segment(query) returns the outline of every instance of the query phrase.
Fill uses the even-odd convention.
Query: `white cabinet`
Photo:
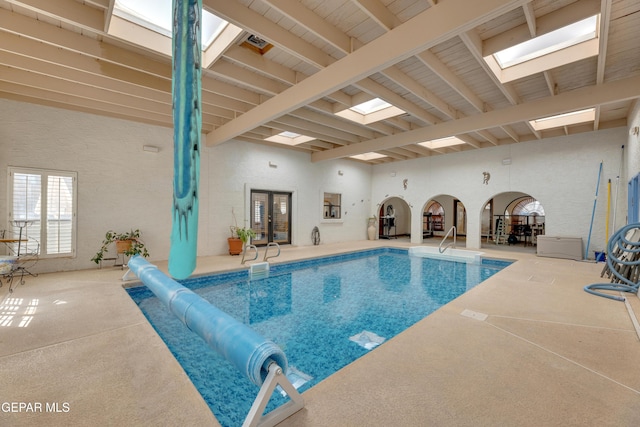
[[[541,235],[537,237],[537,256],[578,260],[583,260],[583,251],[582,238],[578,237],[557,237],[545,235]]]

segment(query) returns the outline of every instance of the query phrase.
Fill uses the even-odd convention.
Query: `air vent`
[[[262,55],[269,51],[273,46],[273,45],[257,36],[252,34],[248,36],[248,37],[240,46],[246,47]]]
[[[247,39],[246,41],[250,44],[259,49],[264,49],[269,43],[266,41],[254,35],[250,35]]]

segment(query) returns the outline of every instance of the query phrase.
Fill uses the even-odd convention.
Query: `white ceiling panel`
[[[632,103],[640,94],[640,1],[631,0],[488,0],[479,3],[466,0],[300,0],[203,0],[205,7],[244,31],[203,74],[203,126],[209,146],[232,138],[272,145],[261,138],[285,130],[311,134],[318,140],[288,148],[311,153],[314,162],[382,149],[390,157],[369,162],[382,163],[453,152],[453,148],[435,152],[413,145],[418,135],[464,134],[472,144],[460,148],[470,150],[624,125]],[[104,33],[104,23],[109,23],[108,0],[71,2],[41,1],[0,0],[0,97],[26,101],[171,127],[170,58]],[[532,36],[531,32],[544,31],[593,11],[606,11],[602,37],[605,49],[599,60],[595,57],[548,69],[506,84],[500,83],[482,59],[484,48]],[[598,122],[534,133],[526,119],[555,114],[578,104],[580,90],[594,90],[592,101],[599,109]],[[359,124],[334,116],[333,111],[379,96],[405,110],[408,114],[368,124]],[[243,44],[250,33],[262,36],[270,45],[266,49],[249,48]],[[425,24],[409,32],[416,21]],[[219,134],[229,135],[228,139],[217,139]]]

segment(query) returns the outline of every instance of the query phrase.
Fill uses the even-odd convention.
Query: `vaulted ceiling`
[[[204,144],[210,146],[239,140],[284,147],[264,139],[286,130],[315,139],[286,148],[310,153],[313,162],[373,152],[386,156],[368,162],[380,163],[523,142],[625,125],[629,111],[640,96],[640,3],[636,0],[272,0],[202,0],[204,8],[239,28],[225,48],[214,53],[211,63],[203,72],[202,91]],[[172,127],[171,58],[108,34],[113,10],[113,0],[0,0],[0,97],[168,127]],[[504,48],[599,13],[598,55],[554,65],[503,84],[483,58]],[[376,97],[404,110],[403,114],[370,123],[357,123],[334,114]],[[584,109],[595,106],[595,119],[579,124],[537,131],[528,120]],[[416,143],[457,135],[465,144],[431,149]],[[250,35],[269,43],[262,49],[246,42]]]

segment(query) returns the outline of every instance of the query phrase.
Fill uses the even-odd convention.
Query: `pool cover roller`
[[[142,256],[135,256],[130,259],[128,266],[138,277],[187,327],[198,335],[213,349],[224,357],[257,386],[261,386],[267,376],[270,363],[275,362],[285,373],[287,369],[287,359],[282,350],[274,343],[262,337],[255,331],[214,306],[198,295],[164,274],[154,265],[149,263]]]

